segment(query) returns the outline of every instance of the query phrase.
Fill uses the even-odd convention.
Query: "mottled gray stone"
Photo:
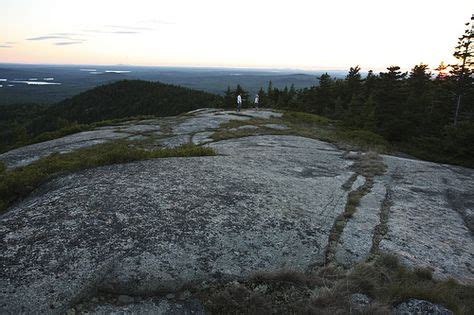
[[[184,302],[172,302],[166,299],[154,299],[150,298],[139,302],[121,306],[109,303],[101,304],[97,305],[86,313],[93,315],[118,314],[116,315],[135,314],[145,314],[168,315],[202,315],[206,314],[203,305],[198,300],[194,299]]]
[[[140,136],[130,137],[130,134],[137,134],[144,133],[159,136],[165,135],[165,131],[162,131],[161,124],[168,124],[172,131],[172,135],[166,140],[161,140],[164,146],[173,147],[189,142],[189,137],[182,134],[191,134],[203,132],[219,128],[220,124],[233,120],[247,120],[253,117],[266,118],[277,117],[281,117],[283,114],[271,110],[253,111],[246,112],[244,116],[233,111],[225,111],[217,109],[202,109],[188,113],[184,117],[171,117],[156,119],[152,119],[137,121],[127,121],[114,126],[106,126],[100,127],[92,131],[88,131],[70,135],[60,138],[19,148],[2,154],[0,154],[0,161],[4,162],[9,169],[30,164],[32,162],[53,153],[64,153],[114,140],[129,138],[129,140],[145,140]],[[201,143],[209,142],[208,139],[203,138]]]
[[[356,179],[352,185],[351,190],[353,191],[358,189],[364,185],[366,181],[365,177],[358,175],[356,178]]]
[[[474,284],[474,236],[461,212],[455,208],[449,198],[448,190],[455,190],[463,195],[465,205],[472,204],[474,197],[474,170],[470,169],[390,156],[384,156],[384,162],[388,165],[387,177],[389,182],[391,194],[391,205],[388,217],[388,232],[380,243],[380,250],[397,254],[402,262],[410,266],[429,266],[434,269],[434,275],[439,278],[453,277],[464,283]]]
[[[394,307],[393,314],[398,315],[422,315],[426,314],[435,315],[451,315],[454,313],[441,305],[432,303],[428,301],[415,299],[411,299],[401,303]]]
[[[282,113],[275,112],[270,110],[254,111],[246,111],[238,113],[234,111],[210,111],[207,110],[195,112],[194,114],[177,125],[173,127],[173,134],[193,133],[205,131],[218,128],[220,124],[233,120],[239,120],[244,121],[253,118],[262,118],[267,119],[273,117],[281,117]]]
[[[271,129],[280,130],[285,130],[289,129],[286,125],[278,124],[265,124],[264,126]]]
[[[240,126],[236,128],[234,128],[228,129],[231,131],[243,130],[248,129],[258,129],[258,126],[252,125],[243,125],[245,126]]]
[[[157,141],[160,144],[165,147],[172,148],[178,147],[187,143],[190,143],[190,139],[191,139],[190,135],[185,134],[183,135],[178,135],[167,138],[161,139]]]
[[[185,114],[188,115],[205,114],[207,114],[219,112],[221,111],[220,109],[212,108],[200,108],[202,109],[197,109],[189,112]]]
[[[363,314],[364,312],[370,304],[371,300],[370,299],[367,295],[360,293],[356,293],[351,295],[350,299],[350,303],[352,312],[351,314]]]
[[[81,148],[103,143],[107,141],[120,139],[128,137],[128,134],[116,132],[112,130],[96,130],[77,133],[60,138],[26,146],[1,154],[0,155],[0,160],[7,164],[8,169],[26,165],[40,158],[56,152],[69,152]]]
[[[210,142],[214,141],[213,140],[211,137],[214,132],[199,132],[201,133],[196,133],[192,138],[192,142],[197,145],[204,144]]]
[[[273,271],[288,268],[303,270],[324,260],[324,254],[333,220],[343,211],[348,193],[341,187],[352,174],[340,151],[320,150],[334,147],[324,142],[292,136],[259,136],[219,142],[211,145],[225,156],[160,159],[101,167],[57,178],[42,186],[31,196],[10,209],[0,217],[1,260],[2,270],[0,277],[0,312],[38,311],[63,313],[79,299],[96,289],[131,295],[147,294],[151,292],[176,290],[188,283],[202,280],[245,277],[259,270]],[[312,169],[311,174],[300,172],[305,168]]]
[[[365,260],[368,256],[372,245],[372,240],[375,228],[380,222],[380,209],[386,193],[386,189],[384,184],[381,180],[377,178],[370,192],[364,196],[362,198],[356,212],[348,221],[339,240],[335,257],[337,262],[348,267]]]
[[[136,141],[141,141],[147,139],[148,139],[148,137],[141,135],[135,135],[133,136],[129,136],[131,137],[127,138],[127,140]]]
[[[191,116],[182,122],[172,128],[173,134],[184,134],[200,132],[205,131],[211,129],[216,129],[223,123],[227,122],[231,120],[246,120],[250,119],[249,117],[234,115],[233,113],[221,112],[216,113],[218,114],[213,113],[209,114],[202,114]]]
[[[160,126],[159,125],[141,124],[135,124],[137,125],[121,126],[120,130],[118,131],[129,133],[146,133],[155,132],[160,130]]]
[[[268,119],[269,119],[273,117],[277,117],[278,118],[283,116],[283,113],[279,112],[276,112],[270,109],[261,109],[257,111],[258,110],[250,109],[245,109],[239,113],[255,118]]]

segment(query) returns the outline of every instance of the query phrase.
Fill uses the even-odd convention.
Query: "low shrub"
[[[385,151],[389,146],[388,141],[381,136],[377,134],[370,131],[364,130],[349,130],[340,132],[340,137],[345,140],[349,142],[357,145],[365,149],[369,149],[373,148],[375,149],[379,149],[379,151]]]
[[[297,121],[298,123],[315,124],[326,125],[332,122],[332,120],[326,117],[321,116],[313,114],[302,112],[300,112],[288,111],[284,113],[283,118],[290,121]]]

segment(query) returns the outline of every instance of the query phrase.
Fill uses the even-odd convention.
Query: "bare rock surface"
[[[380,244],[380,250],[397,254],[405,264],[412,266],[422,266],[434,268],[434,276],[442,278],[452,277],[462,282],[474,284],[474,240],[473,231],[469,229],[469,221],[473,217],[466,217],[465,213],[472,213],[472,209],[459,209],[453,206],[449,191],[454,190],[464,198],[463,205],[471,205],[474,200],[474,170],[470,169],[390,156],[385,156],[384,161],[388,167],[387,175],[390,180],[390,199],[391,205],[388,216],[388,231]]]
[[[228,130],[232,131],[243,130],[254,129],[258,129],[258,126],[252,125],[242,125],[244,126],[240,126],[236,128],[231,128]]]
[[[160,130],[160,128],[159,124],[154,125],[150,124],[134,124],[129,126],[123,127],[119,129],[121,132],[132,133],[142,133],[155,132],[155,133]],[[139,122],[142,123],[144,122]]]
[[[154,298],[150,298],[139,302],[122,305],[118,305],[115,303],[110,303],[97,304],[91,309],[87,311],[87,314],[94,315],[116,314],[119,315],[148,314],[165,315],[202,315],[206,314],[204,309],[200,301],[193,299],[183,302],[179,302],[171,301],[165,298],[158,299]]]
[[[0,309],[15,312],[38,310],[45,312],[61,312],[91,291],[97,289],[133,295],[165,290],[176,290],[185,284],[200,280],[245,277],[259,270],[276,270],[287,267],[303,270],[314,264],[322,263],[330,229],[335,218],[344,208],[348,192],[341,187],[352,174],[346,167],[351,163],[343,159],[343,152],[324,142],[293,136],[259,136],[219,142],[212,144],[224,156],[162,159],[102,167],[60,177],[43,186],[33,195],[3,214],[0,219],[1,254],[0,261],[2,265]]]
[[[107,141],[121,139],[129,137],[131,135],[125,133],[117,132],[114,130],[100,129],[102,130],[86,131],[66,136],[61,138],[22,147],[2,154],[0,154],[0,160],[7,164],[8,169],[26,165],[40,158],[55,152],[69,152],[81,148],[103,143]]]
[[[441,315],[452,315],[453,312],[441,305],[432,303],[428,301],[415,299],[409,299],[409,300],[401,303],[396,306],[393,310],[393,314],[398,315],[416,315],[420,314]]]
[[[239,120],[244,121],[253,118],[260,118],[267,119],[273,117],[281,117],[282,113],[269,110],[245,110],[239,113],[232,111],[227,111],[216,109],[199,109],[182,116],[122,122],[116,125],[99,127],[94,130],[77,133],[56,139],[26,146],[1,154],[0,159],[10,169],[30,164],[30,163],[53,153],[64,153],[114,140],[123,139],[138,141],[146,140],[150,137],[159,137],[157,143],[167,147],[175,147],[190,142],[191,137],[197,133],[196,142],[200,144],[212,141],[209,137],[213,130],[218,129],[221,124],[232,120]],[[163,130],[165,125],[169,130]]]
[[[175,148],[190,142],[191,138],[191,136],[187,134],[182,134],[184,135],[178,135],[165,138],[161,139],[157,141],[161,146],[169,148]]]
[[[265,124],[264,126],[271,129],[280,130],[285,130],[289,129],[286,125],[280,124]]]
[[[209,132],[201,132],[194,134],[194,136],[192,138],[192,142],[197,145],[199,145],[211,142],[214,140],[211,137],[213,133],[212,131],[207,131]]]
[[[351,266],[359,262],[365,261],[369,254],[372,244],[372,240],[375,227],[380,223],[380,219],[379,215],[384,198],[386,194],[386,190],[384,182],[377,178],[370,192],[362,198],[356,213],[350,218],[344,229],[337,248],[336,255],[336,260],[341,264],[345,266]]]
[[[233,120],[239,120],[244,121],[253,118],[259,118],[268,119],[272,117],[282,117],[281,113],[268,110],[257,111],[251,110],[245,110],[238,113],[231,111],[203,111],[194,113],[194,115],[173,127],[173,134],[193,133],[205,131],[218,128],[220,124]]]

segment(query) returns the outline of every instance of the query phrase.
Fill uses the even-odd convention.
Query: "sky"
[[[310,69],[345,69],[358,64],[364,69],[383,69],[390,65],[399,65],[405,70],[422,61],[434,68],[442,61],[453,62],[452,53],[458,37],[462,35],[464,26],[474,12],[474,2],[465,0],[292,0],[288,1],[246,0],[233,1],[218,0],[0,0],[0,62],[15,63],[28,63],[112,65],[116,64],[162,66],[194,66]]]

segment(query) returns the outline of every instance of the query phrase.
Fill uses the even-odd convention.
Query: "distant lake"
[[[34,85],[61,85],[61,83],[52,82],[38,81],[32,80],[34,81],[11,81],[9,82],[19,84]]]

